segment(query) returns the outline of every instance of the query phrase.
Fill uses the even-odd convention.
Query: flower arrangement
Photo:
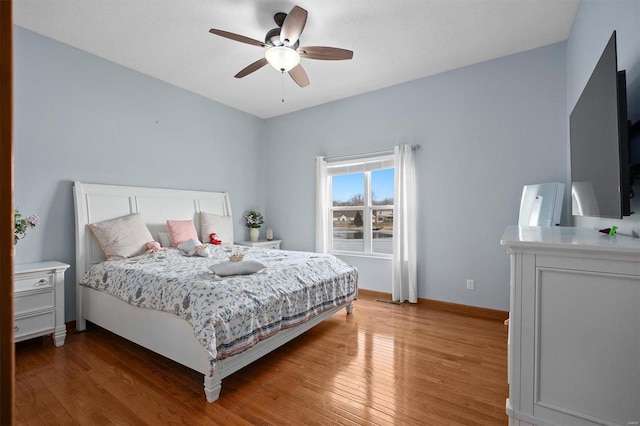
[[[21,239],[25,237],[26,233],[29,228],[34,228],[38,224],[39,220],[38,216],[34,214],[25,218],[24,219],[18,209],[14,209],[14,246]]]
[[[260,227],[264,222],[263,215],[259,212],[257,210],[253,210],[253,211],[246,212],[242,215],[245,219],[246,223],[246,227],[251,228],[260,228]]]

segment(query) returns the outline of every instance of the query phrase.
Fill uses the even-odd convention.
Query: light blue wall
[[[264,121],[17,27],[15,37],[16,87],[15,113],[16,169],[15,201],[24,214],[39,213],[43,223],[16,247],[16,262],[57,259],[74,265],[74,224],[71,182],[75,180],[118,184],[229,191],[236,218],[235,233],[245,236],[239,213],[253,207],[264,209],[267,222],[286,249],[310,250],[314,249],[315,155],[337,156],[391,149],[397,143],[421,144],[422,148],[417,152],[419,297],[498,309],[508,310],[509,260],[499,241],[505,226],[516,223],[522,186],[533,182],[567,181],[565,47],[564,42]],[[361,287],[389,292],[391,272],[389,260],[345,258],[360,268]],[[66,279],[66,320],[73,319],[75,273],[71,270]],[[465,280],[476,279],[476,291],[465,290]]]
[[[15,26],[15,181],[14,202],[24,214],[38,213],[42,223],[16,246],[16,263],[44,260],[59,260],[73,265],[66,275],[66,320],[75,319],[75,245],[72,181],[229,192],[236,219],[234,229],[237,238],[244,239],[246,230],[242,225],[240,213],[250,208],[264,208],[264,190],[261,134],[265,121],[181,89]]]
[[[640,120],[640,0],[583,0],[579,6],[567,44],[567,117],[573,109],[613,31],[617,31],[618,70],[626,69],[628,105],[628,118],[634,122]],[[619,220],[575,217],[575,226],[596,229],[617,226],[619,233],[640,236],[640,200],[636,199],[632,203],[632,208],[636,214]],[[636,184],[638,194],[640,194],[640,185]],[[568,162],[566,167],[571,170]]]
[[[387,150],[398,144],[419,144],[423,147],[416,153],[418,192],[418,297],[505,310],[509,307],[509,258],[499,242],[505,226],[517,223],[521,191],[524,184],[567,180],[565,76],[565,43],[554,45],[472,66],[267,120],[266,125],[266,217],[286,249],[309,250],[314,249],[315,185],[314,157],[321,154],[329,157]],[[347,258],[360,268],[361,288],[390,292],[390,261]],[[476,291],[466,291],[466,279],[476,280]]]

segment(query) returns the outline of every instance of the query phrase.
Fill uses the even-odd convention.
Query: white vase
[[[259,228],[250,228],[250,237],[252,242],[257,242],[259,238]]]

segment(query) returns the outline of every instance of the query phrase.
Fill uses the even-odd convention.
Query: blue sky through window
[[[364,173],[354,173],[356,174],[338,175],[332,177],[332,189],[333,201],[348,201],[354,194],[364,194]],[[394,169],[385,169],[372,172],[372,190],[375,195],[375,200],[382,200],[386,198],[393,199],[394,189]]]
[[[394,169],[386,169],[382,170],[377,170],[372,172],[371,183],[374,201],[381,201],[388,198],[393,200],[394,196]]]

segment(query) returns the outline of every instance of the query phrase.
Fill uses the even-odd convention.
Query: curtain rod
[[[369,157],[394,154],[394,150],[392,149],[390,150],[378,151],[369,153],[348,155],[332,157],[326,157],[327,162],[335,161],[352,160],[365,158]],[[415,151],[422,147],[418,144],[412,146],[412,150]]]

